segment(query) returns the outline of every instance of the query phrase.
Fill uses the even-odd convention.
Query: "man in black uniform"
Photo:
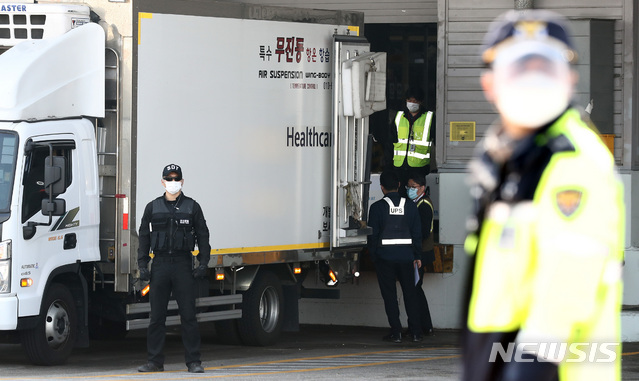
[[[428,193],[426,183],[426,179],[424,175],[418,172],[410,172],[406,188],[408,197],[415,203],[418,209],[420,217],[422,230],[422,266],[419,273],[420,277],[416,285],[417,300],[420,313],[420,323],[424,334],[431,334],[433,327],[428,303],[423,288],[423,278],[425,269],[432,273],[434,269],[433,263],[435,259],[434,250],[433,226],[434,212],[434,208]]]
[[[167,306],[172,292],[178,304],[182,330],[182,338],[185,349],[185,360],[189,373],[204,373],[200,358],[200,336],[196,318],[194,278],[203,277],[207,274],[207,269],[210,256],[209,232],[200,206],[197,202],[183,194],[181,190],[183,184],[182,171],[179,165],[171,164],[164,167],[162,183],[166,190],[163,196],[158,197],[146,206],[139,231],[138,265],[140,272],[140,280],[150,281],[150,293],[151,315],[147,339],[148,363],[138,368],[138,372],[156,372],[163,371],[164,359],[163,348],[165,343]],[[199,249],[198,259],[199,265],[193,270],[193,252],[196,241]],[[151,252],[154,254],[151,271],[147,270]]]
[[[380,289],[384,302],[386,314],[391,328],[390,334],[383,339],[398,343],[402,341],[401,326],[397,296],[396,281],[399,280],[402,290],[406,312],[409,320],[409,326],[412,341],[417,342],[422,340],[422,334],[419,322],[419,312],[416,299],[415,280],[415,266],[421,267],[421,226],[419,214],[415,204],[400,196],[398,192],[399,180],[395,172],[387,170],[380,175],[380,185],[385,197],[370,206],[368,225],[373,228],[373,232],[369,237],[368,246],[371,257],[375,265]]]

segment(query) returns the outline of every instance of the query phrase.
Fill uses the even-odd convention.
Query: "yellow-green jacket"
[[[423,113],[413,122],[412,126],[404,114],[404,111],[400,111],[396,114],[395,123],[397,131],[398,142],[393,144],[394,148],[393,165],[396,167],[402,167],[406,159],[408,167],[419,168],[429,165],[430,161],[430,149],[431,147],[430,130],[433,113],[429,111]]]
[[[502,163],[496,154],[495,135],[486,138],[483,152],[471,165],[471,176],[474,180],[473,193],[481,206],[473,223],[478,230],[466,239],[466,249],[473,257],[474,268],[467,319],[470,340],[466,346],[472,345],[472,336],[499,337],[505,342],[512,341],[526,352],[558,363],[560,381],[605,380],[620,380],[620,345],[605,344],[620,342],[620,310],[622,290],[621,273],[624,239],[624,219],[623,188],[615,169],[614,159],[599,137],[582,122],[577,111],[568,109],[556,122],[515,145],[511,157]],[[564,343],[566,356],[561,356],[561,350],[552,351],[549,343]],[[482,356],[471,356],[471,361],[483,361]]]

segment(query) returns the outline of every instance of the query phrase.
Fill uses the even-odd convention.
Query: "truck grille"
[[[90,22],[90,8],[85,5],[63,4],[44,4],[32,3],[9,4],[0,0],[0,51],[11,47],[27,40],[39,40],[57,37],[75,28]]]
[[[44,27],[46,20],[46,15],[32,14],[28,15],[22,14],[0,14],[0,39],[10,40],[11,39],[42,39],[44,34]]]

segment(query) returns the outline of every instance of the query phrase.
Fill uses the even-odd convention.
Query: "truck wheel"
[[[283,322],[283,294],[280,280],[271,271],[260,272],[249,289],[243,294],[242,311],[242,317],[238,322],[238,330],[242,341],[245,345],[262,346],[270,345],[276,342],[280,334]]]
[[[30,361],[37,365],[57,365],[66,361],[75,345],[77,334],[78,320],[74,300],[71,293],[66,287],[55,283],[50,285],[42,304],[36,327],[22,332],[21,339],[23,346]]]

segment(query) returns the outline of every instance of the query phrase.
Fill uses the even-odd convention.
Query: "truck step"
[[[129,304],[126,306],[127,320],[126,326],[128,330],[147,328],[151,319],[147,317],[133,317],[129,319],[129,315],[147,314],[151,312],[150,303],[143,303]],[[196,308],[204,307],[238,304],[242,303],[242,294],[227,295],[206,297],[196,299]],[[242,314],[242,309],[227,309],[229,310],[206,312],[201,312],[196,315],[199,322],[233,319],[241,318]],[[180,315],[174,315],[166,317],[166,325],[180,325]],[[173,311],[178,309],[177,301],[171,300],[168,305],[168,311]]]
[[[242,315],[242,309],[236,309],[234,310],[229,310],[219,311],[200,313],[196,314],[197,321],[200,322],[214,321],[232,319],[239,319]],[[143,329],[148,327],[150,322],[150,318],[145,318],[141,319],[128,320],[126,324],[126,330]],[[166,316],[166,326],[178,325],[182,324],[181,323],[179,314],[174,316]]]

